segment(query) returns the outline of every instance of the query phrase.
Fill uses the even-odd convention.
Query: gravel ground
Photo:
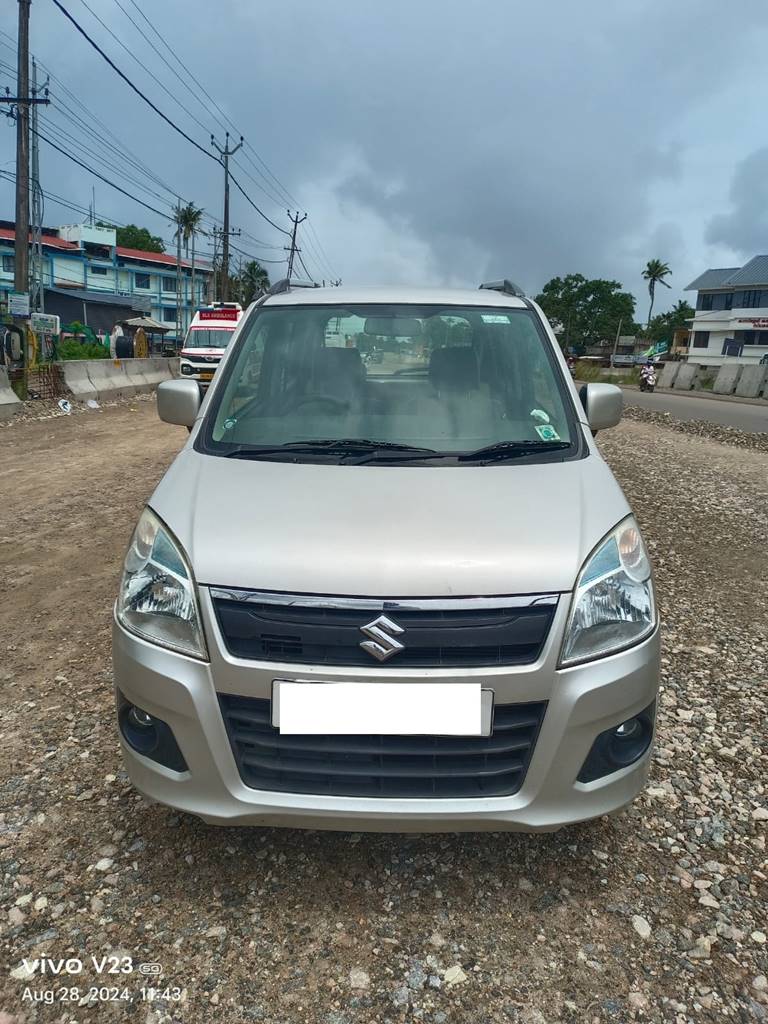
[[[151,403],[130,403],[100,411],[18,424],[0,439],[0,484],[5,510],[0,535],[0,687],[0,871],[3,905],[0,940],[8,970],[0,975],[0,1022],[136,1021],[145,1024],[201,1021],[332,1024],[419,1021],[435,1024],[768,1021],[765,830],[768,813],[766,733],[768,455],[633,419],[599,438],[639,516],[655,560],[666,637],[658,744],[648,789],[621,815],[550,835],[393,836],[240,829],[216,830],[143,801],[125,782],[113,727],[108,628],[121,557],[138,510],[186,435],[156,421]],[[141,1001],[139,975],[97,975],[91,959],[109,955],[162,964],[161,990],[181,1000]],[[81,975],[26,978],[22,959],[45,956],[85,960]],[[87,999],[96,985],[131,991],[133,1002]],[[31,995],[79,988],[75,1000],[36,1004]]]

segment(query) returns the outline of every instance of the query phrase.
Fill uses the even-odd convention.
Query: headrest
[[[431,354],[429,372],[431,382],[438,391],[444,391],[465,392],[476,389],[478,385],[478,366],[474,348],[470,346],[436,348]]]

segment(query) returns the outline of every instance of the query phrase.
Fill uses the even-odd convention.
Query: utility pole
[[[229,251],[228,238],[241,236],[241,229],[232,229],[225,233],[223,228],[219,229],[214,226],[212,230],[214,241],[214,294],[213,301],[228,301],[229,293],[229,271],[224,272],[223,258],[217,263],[219,238],[222,242],[222,253],[224,249],[224,241],[226,237],[227,258],[229,262]],[[225,280],[226,282],[226,293],[225,290]]]
[[[615,360],[620,336],[620,333],[623,321],[623,318],[620,318],[616,334],[611,361],[611,368],[614,368],[615,364]]]
[[[290,247],[284,247],[289,253],[288,261],[287,278],[290,283],[292,275],[294,262],[296,254],[301,252],[297,245],[297,229],[300,224],[308,218],[306,212],[300,219],[298,212],[293,216],[287,211],[292,224],[291,239]]]
[[[43,192],[40,179],[39,162],[38,118],[38,104],[34,102],[31,106],[31,174],[30,180],[32,245],[30,301],[30,310],[44,312],[43,254],[42,249]],[[37,65],[33,57],[32,64],[32,75],[31,96],[36,99],[42,91],[47,95],[48,78],[40,88],[37,82]]]
[[[14,287],[16,292],[27,292],[29,288],[29,249],[28,245],[29,231],[29,24],[31,0],[18,0],[19,6],[18,31],[17,114],[16,187],[15,228],[15,264]]]
[[[235,154],[243,144],[244,140],[241,135],[239,143],[233,149],[229,150],[229,132],[225,134],[225,145],[223,149],[217,144],[212,133],[211,144],[219,153],[224,170],[224,208],[222,242],[222,266],[221,301],[227,301],[229,294],[229,163],[229,157]]]
[[[182,346],[182,332],[183,328],[182,321],[182,272],[181,259],[182,225],[181,221],[182,207],[181,200],[177,196],[177,203],[175,211],[176,215],[177,270],[176,279],[176,340],[177,348],[180,350]]]
[[[0,97],[0,103],[14,104],[17,127],[15,236],[16,234],[14,288],[16,292],[28,293],[29,287],[29,230],[30,226],[29,195],[29,114],[31,105],[49,102],[47,95],[43,98],[30,96],[29,89],[29,24],[31,0],[18,0],[17,95]]]

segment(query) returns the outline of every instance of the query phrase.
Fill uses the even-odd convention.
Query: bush
[[[70,338],[60,342],[57,346],[57,355],[60,360],[91,359],[110,358],[110,351],[104,346],[98,343],[84,342],[76,338]]]

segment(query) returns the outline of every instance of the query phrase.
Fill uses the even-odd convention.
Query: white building
[[[715,366],[735,361],[745,364],[768,362],[768,255],[757,255],[742,267],[708,269],[685,289],[697,291],[696,312],[692,325],[688,353],[688,361]]]

